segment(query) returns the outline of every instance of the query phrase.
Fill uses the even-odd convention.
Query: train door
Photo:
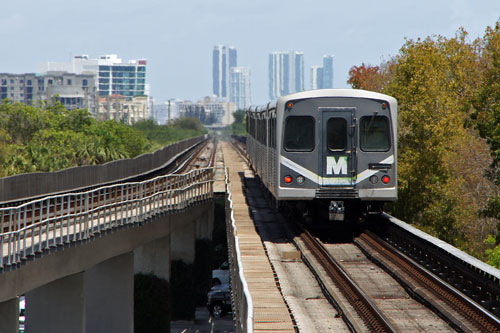
[[[354,116],[355,112],[355,108],[342,108],[333,107],[329,108],[319,108],[321,133],[320,138],[321,142],[320,159],[319,166],[321,167],[320,178],[320,185],[327,186],[354,186],[355,182],[356,170],[355,152],[356,150],[355,120]]]

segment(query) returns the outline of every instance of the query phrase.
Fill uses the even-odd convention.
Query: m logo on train
[[[329,175],[347,175],[348,165],[347,160],[348,162],[348,157],[346,156],[339,156],[338,160],[336,160],[334,156],[327,156],[326,159],[326,174]]]

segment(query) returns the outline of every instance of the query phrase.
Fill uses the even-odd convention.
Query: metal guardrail
[[[14,268],[26,261],[52,249],[78,242],[87,241],[98,235],[118,228],[136,225],[160,214],[182,211],[196,203],[213,198],[214,168],[194,169],[188,173],[160,176],[143,182],[132,182],[106,186],[84,192],[55,195],[32,201],[13,207],[0,208],[0,272],[6,269]]]
[[[241,254],[239,248],[239,241],[234,216],[232,196],[229,186],[229,180],[227,168],[225,168],[226,200],[226,220],[229,257],[231,272],[231,289],[233,300],[233,316],[236,322],[236,328],[238,332],[253,332],[253,303],[243,271]]]

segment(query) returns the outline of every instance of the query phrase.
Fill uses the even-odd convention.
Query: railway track
[[[369,331],[378,332],[396,332],[396,330],[390,322],[370,298],[358,285],[332,256],[319,240],[312,236],[311,233],[304,229],[300,230],[300,238],[312,253],[316,259],[320,262],[327,273],[351,304]],[[354,327],[347,316],[344,320],[349,321],[348,326]]]
[[[465,295],[454,288],[399,251],[370,231],[365,231],[354,241],[368,256],[392,275],[414,298],[418,299],[446,320],[456,331],[469,332],[481,331],[486,332],[500,332],[500,321]]]
[[[339,301],[339,295],[326,295],[338,308],[348,325],[354,331],[369,331],[386,332],[405,331],[408,327],[401,318],[408,314],[398,314],[394,307],[403,308],[408,305],[402,306],[391,291],[383,295],[375,279],[368,274],[378,275],[369,267],[363,268],[362,265],[369,266],[378,265],[400,284],[412,298],[426,306],[427,315],[415,310],[413,320],[417,321],[421,315],[432,319],[431,311],[443,319],[453,331],[464,332],[500,332],[500,320],[471,299],[428,271],[370,231],[364,230],[353,235],[353,243],[328,244],[313,236],[308,230],[301,229],[295,242],[301,251],[305,261],[311,261],[311,256],[319,263],[320,267],[308,264],[315,271],[324,270],[337,288],[355,311],[356,316]],[[355,245],[371,262],[361,260],[359,254],[353,259],[345,259],[344,252],[354,252]],[[429,331],[440,331],[444,330],[438,318],[434,318],[434,323],[430,325]],[[379,299],[392,299],[395,305],[391,307]],[[329,283],[316,272],[316,276],[325,285]],[[300,245],[305,244],[309,253]],[[325,286],[324,290],[328,292],[331,288]],[[323,231],[323,236],[329,237]],[[424,330],[424,326],[417,329]]]

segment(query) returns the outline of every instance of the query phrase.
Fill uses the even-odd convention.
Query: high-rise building
[[[228,98],[230,95],[230,85],[229,80],[230,72],[230,68],[237,66],[237,50],[233,47],[227,47],[223,45],[214,46],[213,53],[213,66],[212,70],[213,74],[213,94],[220,98]]]
[[[246,67],[232,67],[230,71],[230,80],[231,84],[230,95],[230,101],[233,102],[238,110],[245,109],[251,105],[251,98],[250,69]]]
[[[311,89],[324,89],[333,88],[333,56],[329,55],[323,55],[323,66],[311,66]]]
[[[304,90],[304,56],[303,52],[292,51],[288,52],[274,52],[269,55],[269,95],[270,99],[276,99],[277,97]]]
[[[333,88],[333,79],[334,75],[333,68],[333,56],[331,55],[324,55],[323,58],[323,81],[322,88],[326,89],[329,88]]]
[[[116,55],[108,55],[102,56],[98,59],[98,70],[99,96],[104,97],[116,94],[122,95],[129,98],[139,96],[145,96],[146,86],[146,69],[147,61],[143,59],[139,60],[131,60],[127,63],[123,63]]]
[[[311,69],[310,77],[311,81],[311,89],[321,89],[321,88],[323,84],[323,67],[319,66],[312,66]]]

